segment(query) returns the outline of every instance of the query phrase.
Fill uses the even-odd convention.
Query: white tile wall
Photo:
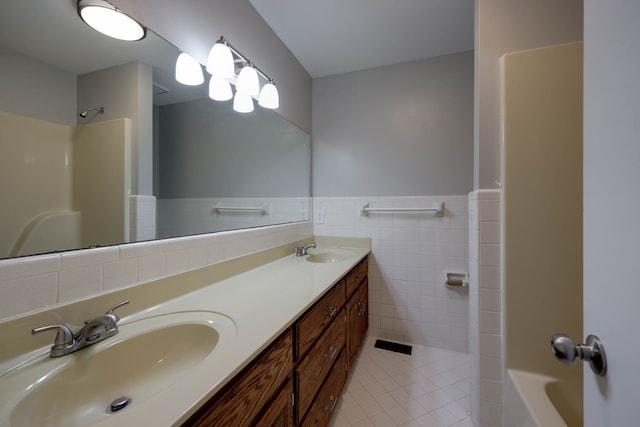
[[[469,305],[471,372],[470,378],[471,390],[471,412],[474,426],[485,427],[502,427],[502,402],[504,359],[503,355],[502,316],[501,257],[501,225],[500,206],[501,200],[499,190],[479,190],[469,194],[469,247],[470,301]]]
[[[133,195],[129,197],[129,235],[130,241],[138,241],[151,240],[156,238],[156,198],[153,196]]]
[[[372,241],[372,255],[370,259],[369,291],[370,307],[370,326],[372,335],[392,340],[468,352],[468,289],[449,289],[444,286],[445,271],[467,272],[467,196],[419,196],[415,197],[375,197],[349,198],[313,197],[314,223],[314,235],[370,237]],[[368,203],[373,207],[413,207],[436,206],[441,202],[445,202],[445,217],[439,218],[431,214],[399,213],[371,213],[367,216],[360,216],[361,208]]]
[[[304,221],[309,220],[309,197],[289,197],[287,198],[212,198],[158,199],[157,203],[158,223],[158,237],[163,237],[198,233],[205,229],[210,232],[260,226],[267,224],[283,224],[295,221]],[[245,213],[239,212],[217,212],[213,209],[213,205],[240,207],[265,207],[268,212],[264,214],[252,212]]]
[[[478,214],[479,215],[478,191],[474,191],[469,194],[468,202],[469,258],[469,341],[470,367],[470,400],[471,414],[473,426],[480,427],[480,373],[479,330],[480,326],[479,293],[479,239],[480,239]]]
[[[312,235],[312,226],[309,222],[276,226],[138,243],[38,256],[0,260],[0,321],[35,310],[46,308],[71,301],[196,268],[307,238]]]

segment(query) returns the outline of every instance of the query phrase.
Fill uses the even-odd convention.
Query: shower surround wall
[[[128,156],[130,136],[130,121],[125,118],[73,127],[0,111],[0,151],[3,155],[0,161],[0,178],[6,183],[0,192],[0,198],[6,205],[0,226],[0,257],[10,257],[97,245],[107,245],[127,241],[128,213],[125,203],[129,186],[129,169]]]
[[[468,334],[468,288],[445,288],[445,271],[467,272],[467,196],[421,196],[417,197],[314,197],[314,235],[370,237],[372,241],[369,276],[370,334],[382,338],[421,345],[427,345],[459,351],[467,352]],[[439,205],[440,201],[445,203],[445,217],[436,217],[431,213],[371,213],[367,216],[361,216],[360,211],[367,202],[372,207],[429,207]]]

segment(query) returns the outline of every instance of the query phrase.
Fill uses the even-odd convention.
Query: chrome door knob
[[[575,344],[573,340],[565,334],[557,333],[552,336],[551,343],[551,348],[554,355],[561,363],[568,364],[573,364],[577,358],[589,362],[592,371],[596,374],[602,376],[606,375],[607,366],[605,353],[602,343],[598,337],[594,335],[588,335],[585,344]]]

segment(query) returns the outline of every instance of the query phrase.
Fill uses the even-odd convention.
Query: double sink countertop
[[[308,256],[296,257],[293,253],[123,317],[119,323],[119,334],[74,353],[57,358],[50,358],[46,347],[0,362],[0,425],[15,427],[42,425],[88,426],[155,425],[180,425],[258,355],[302,314],[370,252],[370,239],[341,239],[321,238],[316,249],[310,249],[308,254],[330,254],[316,258],[322,262],[309,262]],[[124,395],[131,399],[131,404],[118,412],[108,413],[107,409],[112,400]],[[139,292],[131,294],[131,302],[145,295]],[[155,292],[150,285],[144,292]],[[126,289],[119,294],[128,297]]]

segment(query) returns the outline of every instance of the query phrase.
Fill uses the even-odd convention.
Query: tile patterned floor
[[[469,358],[467,354],[430,347],[413,346],[412,356],[374,348],[376,337],[368,337],[348,383],[329,427],[468,427],[472,425],[466,420],[469,409]]]

